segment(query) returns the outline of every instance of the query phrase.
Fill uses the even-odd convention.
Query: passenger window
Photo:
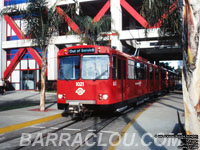
[[[116,56],[117,55],[113,55],[112,58],[112,62],[113,60],[112,65],[112,76],[113,80],[116,80],[117,78],[117,66],[116,59],[117,61]]]
[[[153,80],[153,69],[151,65],[149,69],[150,75],[150,80]]]
[[[157,68],[156,67],[155,75],[155,79],[158,80],[159,80],[159,73]]]
[[[128,79],[135,79],[135,62],[131,60],[128,60]]]
[[[139,80],[145,80],[147,76],[147,65],[139,62],[136,62],[135,69],[136,75],[136,79]]]
[[[143,75],[144,73],[143,78],[145,81],[147,78],[147,66],[148,65],[144,64]]]
[[[165,80],[166,78],[166,74],[164,70],[162,70],[161,73],[161,80]]]
[[[126,79],[126,60],[123,60],[123,70],[124,74],[123,72],[124,76],[124,79]]]
[[[142,62],[140,65],[140,70],[141,74],[140,79],[142,80],[146,79],[146,75],[145,66]]]
[[[122,74],[121,69],[121,59],[118,59],[118,70],[117,68],[118,74],[118,79],[121,79],[121,72]]]
[[[137,80],[141,79],[141,75],[142,77],[141,72],[141,66],[139,62],[136,62],[135,69],[136,74],[136,78]]]

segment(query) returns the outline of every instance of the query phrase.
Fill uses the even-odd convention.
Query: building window
[[[7,50],[7,61],[12,60],[18,51],[20,49],[11,49]],[[29,52],[28,50],[22,58],[22,60],[34,59],[33,58],[32,56]],[[40,56],[42,57],[42,51],[38,48],[36,48],[37,51]]]
[[[12,60],[17,52],[19,50],[17,49],[10,49],[12,50],[7,50],[7,60]]]
[[[26,0],[4,0],[4,6],[14,5],[19,4],[26,3],[28,1]]]
[[[20,15],[16,16],[12,16],[12,18],[22,32],[25,34],[25,20],[23,19],[23,15]],[[5,25],[7,26],[6,30],[8,31],[6,33],[7,41],[14,40],[19,40],[18,36],[16,34],[12,28],[11,28],[9,24]]]

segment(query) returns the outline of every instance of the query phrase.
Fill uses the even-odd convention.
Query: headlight
[[[108,99],[108,95],[106,94],[103,95],[103,100],[107,100]]]
[[[63,95],[62,94],[58,94],[58,98],[61,99],[63,98]]]

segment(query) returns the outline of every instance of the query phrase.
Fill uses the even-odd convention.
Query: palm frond
[[[97,42],[99,43],[103,43],[102,41],[96,40],[102,35],[99,35],[103,32],[107,32],[111,30],[111,17],[107,15],[103,16],[99,22],[96,22],[92,20],[94,19],[89,16],[81,16],[75,15],[73,19],[78,25],[79,26],[82,33],[80,36],[81,40],[81,43],[92,44],[96,44]]]

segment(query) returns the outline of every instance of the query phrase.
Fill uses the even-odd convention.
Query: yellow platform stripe
[[[140,115],[148,109],[153,103],[149,105],[140,112],[126,125],[119,134],[120,134],[122,140],[123,137],[130,127],[131,125],[132,127],[132,125],[136,120],[136,119],[140,117]],[[115,150],[116,146],[117,148],[117,144],[119,141],[119,136],[118,136],[113,140],[112,144],[113,143],[108,149],[109,150]]]
[[[0,134],[1,134],[17,130],[21,129],[25,127],[31,126],[33,125],[42,123],[54,120],[62,117],[62,114],[57,114],[55,115],[54,115],[46,117],[39,119],[34,120],[26,122],[13,125],[4,127],[2,128],[0,128]]]

